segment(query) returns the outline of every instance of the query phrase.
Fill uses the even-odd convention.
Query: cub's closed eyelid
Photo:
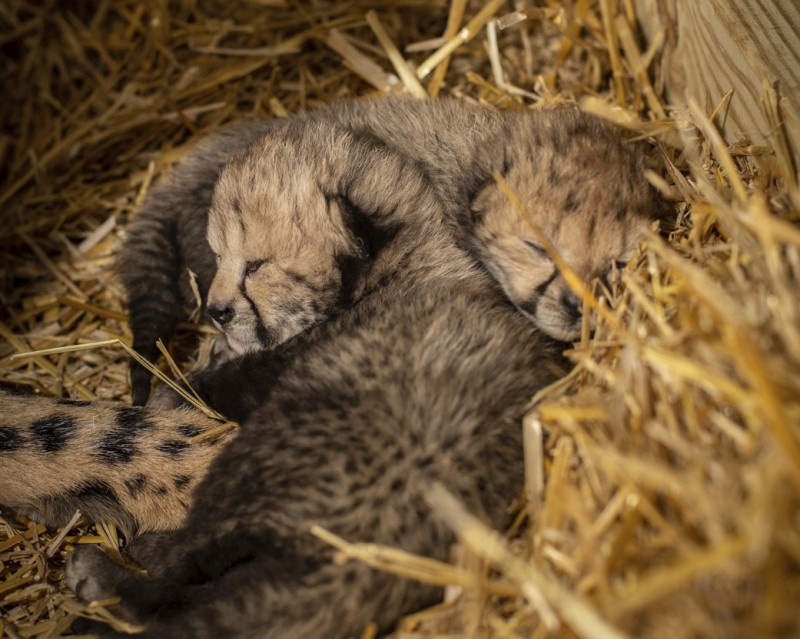
[[[267,261],[263,259],[259,260],[248,261],[245,265],[244,272],[245,276],[249,276],[257,272],[262,265]]]
[[[545,258],[550,259],[548,253],[544,248],[537,244],[529,240],[524,240],[525,245],[536,253]]]

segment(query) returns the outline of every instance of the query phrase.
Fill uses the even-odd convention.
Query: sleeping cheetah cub
[[[197,273],[200,294],[205,302],[216,270],[212,249],[204,239],[214,190],[233,159],[248,156],[252,173],[279,170],[281,157],[258,158],[259,139],[272,130],[295,126],[298,119],[333,122],[376,139],[415,160],[428,175],[444,204],[444,217],[461,247],[476,257],[501,285],[512,302],[547,334],[565,341],[578,335],[581,317],[580,303],[554,266],[535,227],[584,281],[609,278],[614,266],[622,266],[639,241],[641,230],[665,211],[643,177],[643,149],[625,142],[618,129],[570,107],[501,113],[455,100],[420,101],[398,98],[339,103],[286,121],[241,123],[211,137],[176,170],[170,180],[153,191],[130,229],[118,267],[128,293],[134,347],[151,359],[156,355],[155,340],[168,338],[180,311],[180,290],[186,300],[189,288],[184,280],[187,269]],[[237,352],[273,347],[357,301],[363,266],[371,261],[371,243],[385,241],[370,235],[368,214],[345,216],[342,232],[355,240],[334,245],[307,241],[326,221],[319,215],[302,220],[290,230],[280,221],[274,230],[247,238],[260,258],[227,270],[210,293],[209,313]],[[149,393],[149,375],[135,363],[131,366],[133,403],[144,403]],[[521,217],[492,177],[495,170],[503,174],[525,206],[527,219]],[[237,299],[228,292],[256,279],[262,284],[245,299]],[[375,188],[395,188],[393,176],[386,176]],[[258,332],[241,326],[254,319],[259,306]],[[402,264],[394,276],[402,277]],[[340,222],[334,212],[331,224]]]
[[[266,235],[279,237],[268,258],[278,266],[294,265],[285,272],[315,305],[325,286],[359,299],[392,281],[399,264],[405,276],[396,284],[396,293],[430,279],[489,282],[471,258],[456,247],[443,220],[441,206],[428,183],[405,157],[328,123],[297,123],[273,130],[262,153],[272,153],[275,163],[297,155],[298,165],[285,175],[278,170],[259,178],[259,189],[252,189],[248,175],[240,196],[230,189],[230,208],[216,204],[209,231],[221,264],[211,289],[225,291],[229,273],[239,273],[266,242],[257,242]],[[119,414],[138,414],[147,427],[118,425],[115,410],[108,405],[105,414],[48,406],[48,400],[41,398],[20,404],[26,408],[17,422],[0,423],[0,501],[48,523],[61,526],[78,508],[87,515],[110,521],[127,530],[157,531],[174,529],[182,520],[188,506],[186,481],[174,481],[172,477],[190,477],[192,486],[204,475],[210,460],[220,446],[213,442],[198,448],[181,446],[173,458],[181,464],[167,464],[162,442],[189,420],[180,413],[169,413],[178,424],[173,428],[157,411],[152,415],[118,406]],[[227,380],[221,371],[210,379],[199,377],[194,382],[210,405],[234,421],[243,422],[252,408],[263,403],[274,376],[278,376],[301,341],[284,341],[280,349],[270,352],[268,361],[236,359],[229,363],[246,382]],[[262,276],[275,265],[261,264],[259,269],[250,268],[246,283],[232,291],[250,307],[250,298],[260,295],[259,316],[270,318],[270,325],[279,325],[284,306],[269,307]],[[69,435],[56,455],[44,456],[33,435],[40,420],[68,423]],[[118,437],[131,449],[129,455],[107,461],[103,453],[104,442]],[[239,330],[253,330],[241,342],[271,339],[264,328],[242,323]],[[400,180],[394,188],[375,189],[376,175],[395,174]],[[55,484],[54,475],[60,462],[72,462],[69,478]],[[0,404],[7,416],[15,412],[13,397],[0,395]],[[42,473],[19,473],[35,460],[37,468],[57,467]],[[259,192],[271,205],[259,208],[249,199]],[[161,494],[166,517],[151,502]],[[281,295],[278,302],[300,305],[288,295]],[[336,267],[337,261],[349,265],[342,272]],[[278,189],[287,189],[279,199],[273,195]],[[321,140],[328,156],[316,149]],[[3,446],[4,429],[11,444]],[[267,255],[258,252],[258,259],[266,263]],[[221,180],[221,188],[230,182],[231,176]],[[138,490],[139,483],[146,483],[149,490]],[[253,233],[241,233],[245,224]]]

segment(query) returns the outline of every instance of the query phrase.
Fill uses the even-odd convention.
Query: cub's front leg
[[[304,346],[306,336],[300,336],[275,350],[250,353],[232,359],[212,368],[190,375],[187,380],[193,391],[210,407],[228,419],[237,423],[243,423],[251,412],[266,402],[275,384],[297,351]],[[155,390],[147,407],[169,410],[187,406],[186,402],[176,393],[166,385],[160,385]]]

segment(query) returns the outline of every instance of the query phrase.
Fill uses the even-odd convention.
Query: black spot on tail
[[[128,436],[124,436],[120,437],[118,432],[113,431],[102,436],[93,455],[103,462],[110,464],[129,463],[137,453],[137,451],[134,441]]]
[[[60,405],[79,407],[84,407],[89,406],[92,402],[85,400],[77,400],[66,398],[58,399],[57,403]]]
[[[125,481],[125,486],[131,496],[136,497],[144,488],[147,482],[147,477],[143,474],[138,474],[131,478],[126,480]]]
[[[68,440],[74,433],[76,426],[74,420],[67,415],[57,414],[34,421],[31,426],[31,431],[33,439],[44,452],[56,452],[62,449]]]
[[[121,407],[116,409],[115,414],[115,421],[118,427],[126,429],[133,429],[137,430],[153,426],[144,419],[144,408],[140,406],[133,406],[131,407]]]
[[[142,433],[153,428],[153,424],[145,418],[145,409],[141,407],[122,407],[115,410],[115,421],[116,427],[102,436],[94,452],[94,456],[103,462],[111,464],[128,463],[137,453],[136,443]]]
[[[167,454],[171,456],[177,456],[190,446],[187,442],[179,440],[167,440],[159,443],[156,447],[159,451]]]
[[[202,433],[203,431],[200,427],[190,424],[186,424],[178,427],[178,433],[183,436],[187,438],[191,438],[196,436]]]
[[[0,452],[12,452],[22,448],[23,442],[19,432],[14,428],[2,426],[0,429]]]

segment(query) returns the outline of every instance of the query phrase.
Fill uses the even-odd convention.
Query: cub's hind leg
[[[123,602],[115,612],[131,623],[147,622],[144,638],[207,639],[222,637],[233,639],[257,636],[261,639],[316,639],[322,636],[335,639],[358,635],[369,620],[376,620],[384,628],[390,624],[396,611],[435,601],[438,589],[409,582],[355,563],[342,566],[332,565],[330,553],[318,542],[312,541],[316,548],[293,549],[291,540],[267,537],[259,541],[260,553],[232,558],[226,551],[233,550],[229,544],[223,549],[224,565],[211,553],[201,552],[185,559],[192,569],[172,575],[150,578],[128,573],[97,548],[84,547],[72,554],[67,565],[69,583],[83,600],[120,596]],[[112,630],[94,626],[90,629],[106,637],[118,637]]]
[[[159,608],[166,607],[177,609],[191,588],[179,588],[172,580],[154,578],[132,571],[114,561],[109,555],[96,545],[79,546],[75,551],[67,555],[64,571],[66,584],[80,599],[86,603],[120,597],[122,602],[115,611],[120,616],[134,623],[141,619],[156,616]],[[161,567],[157,563],[143,564],[142,569],[158,573]],[[152,542],[153,550],[159,544],[161,535],[154,535]],[[150,534],[137,538],[137,542],[148,539]],[[133,547],[128,554],[135,555]]]
[[[84,602],[90,602],[108,599],[118,595],[118,585],[122,581],[136,575],[112,560],[97,545],[79,546],[75,551],[67,555],[64,570],[64,579],[67,586]]]

